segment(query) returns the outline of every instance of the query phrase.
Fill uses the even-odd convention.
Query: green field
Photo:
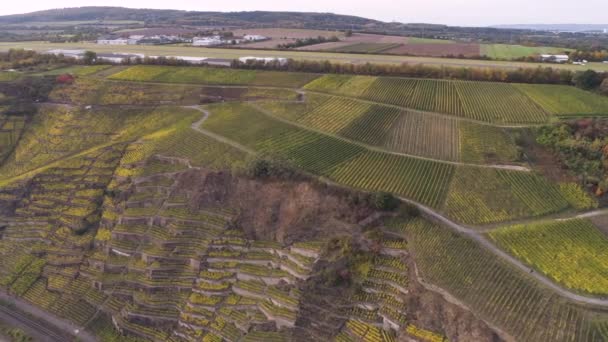
[[[483,318],[499,326],[518,341],[529,341],[576,342],[585,341],[594,342],[605,341],[605,329],[608,319],[606,312],[595,312],[568,302],[540,286],[524,273],[508,265],[470,239],[439,226],[428,225],[407,225],[402,228],[408,233],[410,245],[416,256],[417,265],[424,280],[441,287],[466,304]]]
[[[535,223],[504,227],[490,232],[489,236],[500,246],[558,283],[576,291],[596,295],[608,295],[608,237],[596,228],[590,221],[582,219],[573,220]]]
[[[349,45],[335,48],[330,50],[335,52],[358,53],[380,53],[387,50],[398,47],[402,44],[380,43],[357,43],[355,44]]]
[[[318,77],[317,75],[304,73],[277,72],[271,71],[238,70],[219,68],[185,67],[145,66],[141,65],[132,67],[109,76],[110,79],[130,81],[139,81],[173,83],[208,84],[237,85],[252,85],[265,86],[288,87],[297,88]]]
[[[568,86],[550,85],[535,85],[519,84],[515,86],[535,101],[544,109],[548,112],[557,115],[573,116],[580,115],[608,115],[608,98],[576,88]]]
[[[313,81],[304,87],[309,90],[362,98],[373,101],[395,105],[418,110],[448,114],[460,117],[481,121],[500,124],[515,123],[542,123],[547,121],[547,115],[537,104],[510,84],[496,83],[413,79],[380,77],[327,75]]]
[[[495,44],[481,44],[481,54],[489,57],[493,59],[507,59],[505,60],[520,58],[542,54],[563,54],[567,51],[571,51],[571,49],[552,47],[531,47],[519,45]]]

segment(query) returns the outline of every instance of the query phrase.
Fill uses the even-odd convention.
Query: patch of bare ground
[[[256,239],[274,240],[285,243],[310,239],[317,239],[342,232],[350,232],[357,223],[370,215],[373,211],[362,199],[336,188],[303,180],[261,180],[235,176],[229,172],[211,172],[203,170],[191,170],[179,176],[177,189],[194,191],[191,203],[194,209],[207,206],[215,207],[219,206],[235,208],[239,213],[236,224],[244,229],[249,238]]]
[[[461,44],[457,43],[451,44],[432,44],[422,43],[420,44],[407,44],[388,50],[384,51],[384,53],[393,54],[405,55],[438,57],[449,56],[458,56],[473,57],[481,55],[479,44]]]
[[[321,36],[326,37],[338,36],[339,37],[344,35],[344,33],[337,31],[316,30],[308,29],[299,29],[277,28],[254,28],[250,29],[238,29],[233,31],[235,36],[252,35],[260,35],[274,39],[281,39],[285,38],[290,39],[301,39]]]
[[[535,140],[533,133],[528,131],[522,133],[520,144],[523,147],[525,155],[534,169],[540,172],[551,181],[556,182],[575,182],[577,181],[576,177],[569,172],[563,165],[558,158],[553,152],[539,144]]]
[[[601,231],[608,236],[608,214],[604,215],[600,215],[591,217],[590,219],[596,227],[598,227],[600,231]]]

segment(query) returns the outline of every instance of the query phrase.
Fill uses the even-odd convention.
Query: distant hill
[[[511,29],[534,30],[547,31],[570,32],[583,32],[598,31],[602,32],[606,29],[608,29],[608,24],[516,24],[514,25],[496,25],[491,27],[503,29]]]
[[[205,12],[174,10],[136,9],[117,7],[79,7],[48,10],[16,15],[0,16],[0,25],[7,24],[17,25],[22,24],[47,22],[88,21],[115,21],[120,20],[141,21],[148,25],[177,25],[200,26],[245,26],[249,27],[262,26],[333,28],[346,28],[363,29],[385,24],[383,22],[354,16],[341,15],[329,13],[283,12],[254,11],[250,12]]]

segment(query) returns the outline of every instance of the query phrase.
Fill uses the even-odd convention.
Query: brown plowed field
[[[423,43],[421,44],[406,44],[399,47],[384,51],[382,53],[405,55],[438,57],[447,56],[458,56],[462,55],[466,57],[480,56],[480,44],[462,44],[458,43],[450,44],[431,44]]]

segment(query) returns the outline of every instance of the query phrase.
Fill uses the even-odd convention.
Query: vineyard
[[[441,160],[484,164],[485,163],[512,163],[518,159],[519,153],[512,136],[514,132],[492,126],[482,125],[442,116],[400,110],[394,107],[372,104],[351,99],[315,94],[308,94],[304,103],[269,101],[258,102],[255,106],[274,116],[291,121],[325,132],[370,145],[384,148],[390,151]]]
[[[608,238],[589,221],[581,219],[573,220],[525,224],[501,228],[490,232],[489,236],[500,246],[558,283],[580,292],[597,295],[608,295]]]
[[[195,67],[176,67],[154,66],[141,66],[134,66],[109,76],[110,79],[130,81],[160,82],[169,83],[213,84],[234,85],[248,85],[271,86],[297,88],[305,84],[319,76],[313,74],[266,71],[240,70],[217,68]]]
[[[171,107],[116,109],[108,108],[90,110],[49,105],[43,107],[34,117],[32,121],[25,129],[20,142],[7,161],[0,168],[2,176],[8,178],[45,165],[68,155],[111,142],[125,141],[151,132],[180,119],[199,114],[197,111]]]
[[[547,112],[557,115],[571,116],[598,115],[602,116],[608,114],[608,100],[606,97],[569,86],[545,85],[535,85],[519,84],[515,86],[535,101]]]
[[[507,265],[471,240],[438,226],[432,225],[413,225],[404,229],[409,233],[411,249],[416,252],[418,266],[425,280],[444,288],[491,322],[500,326],[517,340],[526,341],[577,341],[602,341],[605,337],[602,329],[608,319],[606,313],[597,313],[564,301],[538,285],[524,273]]]
[[[541,176],[530,172],[526,172],[459,166],[453,178],[444,208],[446,214],[460,222],[471,224],[485,224],[524,217],[539,216],[563,210],[569,207],[569,203],[557,187]]]
[[[547,115],[536,103],[511,84],[437,80],[358,76],[351,77],[343,76],[326,75],[313,81],[304,87],[309,90],[363,98],[368,100],[395,105],[418,110],[448,114],[475,120],[499,124],[518,123],[542,123],[547,121]]]
[[[432,206],[439,206],[443,200],[454,170],[452,165],[378,152],[366,152],[362,147],[334,138],[302,129],[272,119],[249,106],[241,104],[211,106],[212,115],[203,124],[203,128],[265,153],[276,154],[311,172],[326,176],[343,184],[370,191],[388,191],[417,200]]]

